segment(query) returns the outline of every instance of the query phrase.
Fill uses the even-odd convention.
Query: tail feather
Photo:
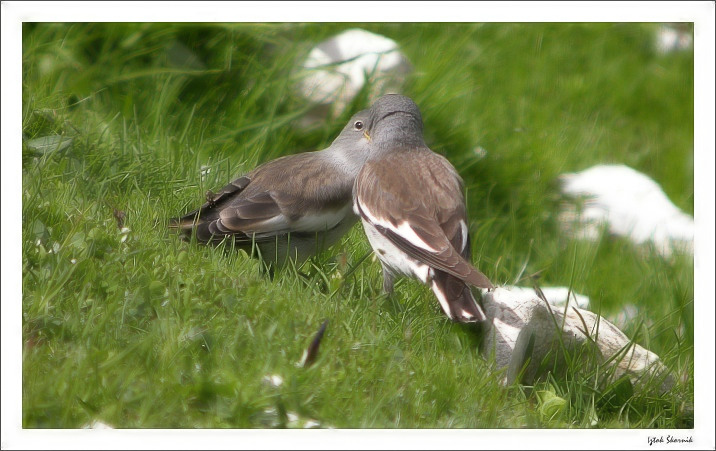
[[[198,209],[184,215],[178,218],[170,218],[167,226],[171,229],[177,230],[182,233],[185,238],[190,237],[195,228],[198,241],[207,242],[223,238],[227,234],[220,234],[220,237],[213,236],[217,233],[215,223],[222,209],[246,188],[250,182],[249,176],[243,176],[226,185],[219,193],[214,193],[210,191],[206,191],[206,202]]]
[[[229,231],[222,227],[219,221],[219,211],[215,209],[202,208],[178,218],[171,218],[168,223],[168,228],[177,231],[183,239],[189,240],[194,236],[198,242],[208,244],[218,244],[230,236],[239,247],[250,248],[256,238],[246,233],[235,231]]]
[[[431,280],[431,287],[446,315],[451,319],[458,322],[481,322],[487,319],[482,309],[475,299],[468,285],[461,280],[447,273],[440,271],[435,271]]]
[[[196,211],[192,214],[177,218],[170,218],[168,222],[168,228],[177,230],[182,231],[190,230],[194,227],[195,223],[195,217]]]
[[[182,238],[189,239],[194,233],[198,242],[203,242],[207,243],[214,240],[220,241],[223,236],[216,236],[215,224],[215,219],[216,213],[204,208],[192,212],[178,218],[170,218],[168,224],[168,228],[177,231],[182,234]]]

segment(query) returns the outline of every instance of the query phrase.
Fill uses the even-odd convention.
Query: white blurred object
[[[257,419],[262,422],[264,426],[273,428],[282,427],[293,429],[301,428],[308,429],[323,428],[324,426],[318,421],[314,419],[301,417],[298,413],[291,411],[285,412],[283,419],[280,412],[274,407],[267,407]],[[332,428],[332,426],[327,426],[327,428]]]
[[[319,428],[321,425],[321,423],[315,420],[310,419],[306,421],[303,426],[304,429]]]
[[[633,304],[627,304],[623,306],[621,311],[616,314],[612,316],[608,319],[618,327],[623,328],[632,323],[639,317],[639,309]],[[647,321],[647,327],[649,324]]]
[[[659,28],[656,35],[656,48],[661,53],[667,53],[675,51],[686,50],[692,48],[693,38],[689,28],[680,24],[676,24],[674,25],[664,25]]]
[[[484,148],[480,146],[476,146],[473,150],[474,155],[476,156],[479,161],[487,156],[487,152]]]
[[[276,388],[281,386],[283,383],[283,378],[279,375],[276,374],[272,375],[266,375],[262,378],[262,382],[265,384]]]
[[[569,294],[570,305],[582,309],[589,309],[590,301],[588,297],[571,291],[566,287],[540,287],[541,290],[548,302],[552,305],[558,307],[564,307]],[[512,286],[506,286],[501,288],[517,295],[522,296],[533,297],[537,295],[533,288]]]
[[[321,43],[313,48],[301,67],[304,71],[305,77],[301,80],[300,89],[303,96],[315,103],[326,105],[334,104],[334,114],[338,115],[363,87],[369,79],[373,85],[372,97],[386,94],[389,89],[397,90],[410,69],[410,65],[396,42],[383,36],[371,33],[361,29],[349,29]]]
[[[81,428],[86,429],[114,429],[114,427],[103,422],[98,420],[95,420],[89,424],[86,424]]]
[[[584,203],[581,209],[569,204],[560,214],[560,219],[569,232],[582,238],[595,240],[599,238],[600,225],[607,223],[610,233],[627,237],[637,244],[652,242],[662,255],[669,256],[674,251],[693,253],[694,222],[691,216],[682,212],[670,201],[657,183],[645,175],[623,165],[598,165],[578,173],[563,174],[560,178],[563,193],[572,197],[585,197]]]

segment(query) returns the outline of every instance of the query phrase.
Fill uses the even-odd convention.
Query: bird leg
[[[394,276],[387,267],[383,264],[383,292],[389,295],[393,293],[394,287]]]

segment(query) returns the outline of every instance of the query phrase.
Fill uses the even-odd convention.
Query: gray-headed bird
[[[228,238],[250,253],[254,245],[258,248],[261,257],[266,263],[284,265],[289,257],[300,262],[333,244],[343,236],[357,220],[352,210],[352,190],[354,180],[368,156],[369,142],[364,129],[369,113],[365,110],[355,114],[330,146],[324,150],[284,156],[265,163],[227,185],[216,194],[207,193],[207,202],[198,209],[179,218],[170,220],[169,228],[178,229],[188,238],[195,232],[196,239],[203,243],[216,243]]]
[[[494,288],[490,280],[470,264],[471,252],[462,179],[448,160],[432,151],[424,142],[422,117],[416,104],[408,96],[388,95],[378,99],[370,109],[364,128],[369,141],[370,155],[354,181],[354,210],[361,218],[365,232],[375,253],[382,264],[385,292],[392,292],[394,276],[401,275],[413,277],[430,286],[444,312],[450,319],[460,322],[482,322],[487,318],[470,290],[470,285],[489,289]]]

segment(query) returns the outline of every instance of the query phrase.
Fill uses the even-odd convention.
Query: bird
[[[260,165],[248,173],[237,178],[216,193],[206,192],[206,202],[199,208],[178,218],[169,219],[169,228],[179,231],[184,239],[190,239],[193,234],[199,243],[216,244],[226,239],[233,240],[237,247],[265,262],[269,268],[284,266],[290,259],[300,263],[335,243],[358,221],[352,209],[352,192],[354,180],[368,156],[368,140],[364,129],[368,114],[367,109],[355,113],[329,147],[319,151],[311,151],[283,156]]]
[[[470,263],[471,255],[470,239],[462,179],[452,164],[444,157],[432,151],[424,142],[422,117],[418,107],[411,98],[397,94],[381,96],[370,108],[365,130],[370,142],[369,156],[355,179],[353,193],[354,211],[360,218],[374,253],[381,262],[383,277],[383,291],[392,294],[395,276],[406,276],[417,279],[431,288],[445,314],[454,322],[471,323],[486,321],[485,313],[475,299],[470,286],[491,290],[495,287],[490,280]]]

